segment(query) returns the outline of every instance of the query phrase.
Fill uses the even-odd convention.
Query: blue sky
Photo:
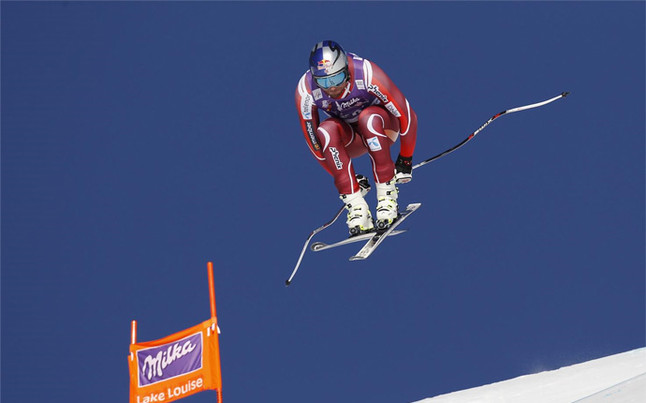
[[[2,401],[7,403],[58,402],[124,402],[128,393],[127,356],[132,318],[139,321],[139,340],[153,340],[200,322],[209,317],[206,262],[214,262],[225,402],[407,402],[645,346],[644,237],[645,30],[643,2],[271,2],[2,2]],[[299,128],[293,95],[313,43],[329,38],[382,66],[407,97],[420,118],[415,163],[457,144],[495,113],[571,91],[571,96],[544,107],[501,117],[461,150],[415,171],[414,181],[400,187],[400,203],[422,202],[423,206],[405,225],[409,232],[385,242],[367,262],[348,262],[357,245],[307,255],[291,287],[284,286],[307,235],[341,207],[332,180],[311,156]],[[345,236],[341,221],[313,239],[328,242]],[[215,392],[206,392],[184,399],[187,403],[214,402]],[[366,158],[354,162],[358,172],[370,172]]]

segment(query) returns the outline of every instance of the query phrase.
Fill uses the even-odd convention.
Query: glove
[[[360,174],[356,174],[356,179],[360,187],[360,189],[362,196],[364,196],[370,191],[371,187],[368,178]]]
[[[412,181],[412,157],[403,157],[400,153],[395,163],[395,173],[396,183],[406,183]]]

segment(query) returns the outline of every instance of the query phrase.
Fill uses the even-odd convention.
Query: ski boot
[[[377,231],[382,231],[387,229],[398,217],[398,205],[397,203],[398,191],[395,185],[396,181],[394,176],[390,181],[383,183],[377,183],[377,198],[378,202],[376,210],[376,227]]]
[[[346,224],[347,223],[350,235],[353,236],[372,231],[374,230],[374,225],[368,204],[367,204],[362,195],[361,191],[350,194],[341,194],[340,197],[345,204],[345,206],[348,211]]]

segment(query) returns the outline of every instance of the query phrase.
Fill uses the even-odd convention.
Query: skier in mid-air
[[[317,43],[310,52],[309,69],[300,79],[295,94],[300,121],[308,146],[321,165],[334,177],[334,183],[348,212],[347,223],[351,236],[375,230],[375,226],[380,230],[388,228],[398,216],[398,190],[395,183],[408,183],[412,178],[412,161],[417,135],[417,117],[406,98],[381,68],[374,63],[344,50],[338,43],[328,40]],[[368,205],[364,198],[352,165],[352,159],[368,153],[370,157],[377,193],[376,218],[374,222]],[[401,135],[400,151],[397,160],[393,163],[390,148]],[[319,116],[319,109],[330,117],[322,121]]]

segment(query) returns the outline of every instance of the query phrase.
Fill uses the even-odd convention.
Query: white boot
[[[352,236],[367,232],[374,230],[374,226],[370,210],[360,191],[355,193],[346,195],[341,193],[340,198],[345,204],[348,211],[346,222],[348,226],[351,237]]]
[[[395,185],[396,181],[396,177],[385,183],[376,183],[377,191],[377,198],[378,202],[376,212],[376,225],[378,230],[382,230],[388,228],[398,216],[398,205],[397,203],[398,191]]]

